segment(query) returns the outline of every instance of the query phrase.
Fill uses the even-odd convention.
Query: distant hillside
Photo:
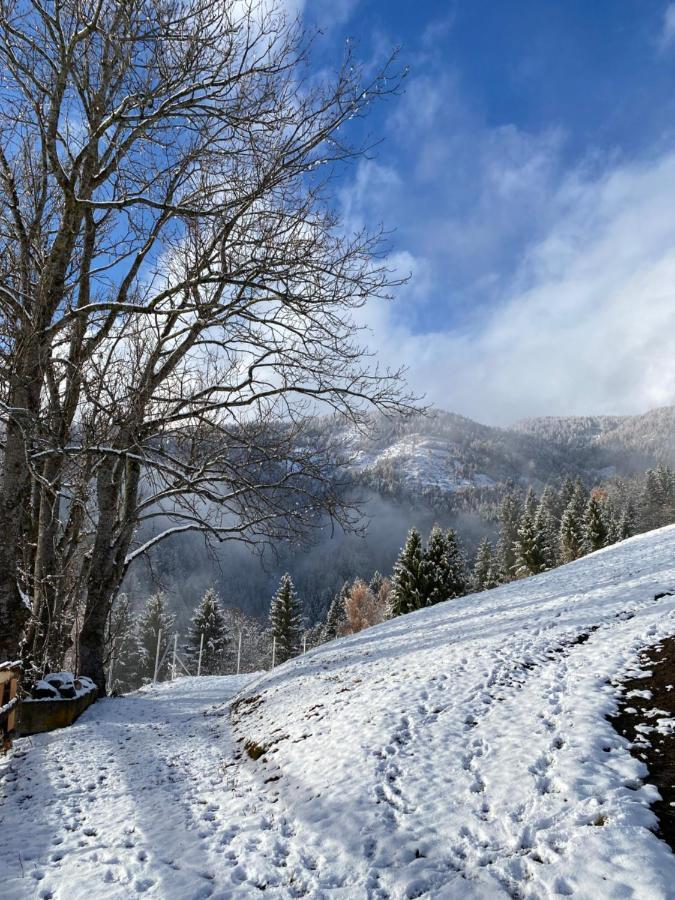
[[[262,559],[245,546],[232,543],[207,552],[200,537],[187,534],[159,545],[152,553],[152,569],[141,564],[131,569],[124,588],[140,603],[158,581],[165,588],[183,629],[198,599],[209,584],[215,584],[226,603],[264,617],[282,572],[291,571],[310,622],[322,617],[335,591],[357,574],[368,578],[375,569],[389,573],[409,528],[415,524],[425,535],[434,523],[458,529],[465,548],[471,554],[483,535],[495,536],[498,506],[509,483],[541,490],[547,484],[557,484],[565,476],[580,477],[591,487],[616,474],[625,475],[642,471],[660,461],[675,462],[675,406],[632,417],[552,417],[524,420],[507,429],[487,426],[456,414],[439,411],[402,421],[378,420],[368,436],[332,418],[315,419],[305,436],[308,452],[328,439],[343,449],[353,475],[352,497],[359,499],[368,524],[365,537],[328,529],[316,532],[310,548],[293,543],[277,545],[275,554],[267,553]]]
[[[375,437],[365,438],[353,432],[346,434],[345,440],[354,453],[354,469],[360,479],[379,492],[388,493],[400,489],[414,493],[452,494],[501,487],[509,481],[540,486],[569,474],[592,480],[612,473],[629,474],[660,462],[675,463],[675,407],[664,407],[638,417],[549,417],[523,420],[508,428],[489,427],[455,414],[439,411],[402,422],[380,424]]]
[[[627,471],[639,470],[658,462],[673,464],[675,460],[675,406],[666,406],[635,416],[549,417],[525,419],[515,423],[512,427],[513,431],[535,436],[556,445],[574,451],[586,453],[588,459],[602,461],[604,452],[606,462]]]

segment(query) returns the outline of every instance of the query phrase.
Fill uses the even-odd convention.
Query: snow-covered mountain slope
[[[424,417],[414,417],[406,422],[382,423],[373,437],[366,437],[348,428],[344,432],[344,444],[353,452],[355,472],[367,476],[369,484],[377,487],[396,485],[411,494],[431,489],[439,493],[454,493],[502,485],[508,481],[543,484],[566,475],[605,478],[609,472],[630,473],[660,462],[675,463],[675,406],[650,411],[642,416],[546,417],[523,420],[508,428],[485,426],[462,416],[437,410]]]
[[[605,717],[617,704],[616,679],[636,669],[639,650],[675,630],[675,563],[675,526],[635,538],[550,573],[415,613],[320,648],[246,683],[236,679],[184,679],[121,699],[98,702],[70,730],[18,741],[14,757],[0,766],[2,898],[129,898],[141,893],[156,898],[304,897],[319,898],[554,898],[670,898],[675,880],[675,856],[653,833],[652,788],[640,782],[646,773]]]

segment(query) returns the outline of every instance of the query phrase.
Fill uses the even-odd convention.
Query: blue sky
[[[529,414],[633,413],[675,401],[675,4],[648,0],[422,0],[418,3],[378,0],[304,0],[303,16],[324,29],[315,60],[321,66],[336,58],[346,37],[356,40],[358,56],[372,66],[397,44],[409,69],[404,95],[378,108],[368,122],[372,132],[383,139],[373,160],[362,160],[343,177],[337,199],[348,226],[383,223],[393,229],[391,266],[413,275],[391,306],[370,308],[363,316],[384,363],[408,365],[411,385],[433,403],[485,421],[504,423]]]

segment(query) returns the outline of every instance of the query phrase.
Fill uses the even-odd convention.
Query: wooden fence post
[[[162,629],[159,627],[158,632],[155,664],[152,684],[156,684],[158,672],[159,662],[159,657],[161,641]]]
[[[197,675],[199,678],[201,671],[201,667],[203,647],[204,635],[203,631],[200,635],[200,644],[198,660]]]
[[[109,664],[108,677],[108,694],[112,694],[113,679],[114,655],[115,647],[115,643],[114,639],[113,639]]]

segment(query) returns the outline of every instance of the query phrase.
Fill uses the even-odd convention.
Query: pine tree
[[[138,622],[132,613],[130,604],[126,595],[122,593],[116,602],[111,618],[109,631],[111,646],[111,657],[108,665],[113,667],[111,689],[112,694],[125,692],[137,689],[142,684],[140,658],[138,638]],[[108,669],[107,677],[110,682],[110,673]]]
[[[137,632],[138,637],[139,675],[142,682],[148,683],[153,677],[157,650],[158,636],[161,630],[159,654],[160,667],[158,673],[158,680],[165,680],[169,672],[169,656],[168,652],[169,644],[172,639],[175,620],[175,616],[166,611],[166,598],[163,592],[157,592],[148,599],[146,606],[139,619]]]
[[[438,526],[434,525],[430,533],[420,569],[422,584],[421,592],[422,596],[422,605],[429,606],[448,599],[452,596],[451,571],[450,560],[447,554],[446,536]]]
[[[514,573],[517,578],[527,577],[544,571],[546,567],[546,562],[538,531],[535,524],[535,517],[530,508],[526,507],[522,515],[515,547],[516,562],[514,569]]]
[[[346,622],[346,615],[345,602],[348,596],[348,584],[345,583],[340,592],[335,595],[328,610],[326,621],[323,627],[322,634],[322,639],[324,642],[335,639],[345,634]]]
[[[554,568],[558,563],[558,540],[559,524],[556,517],[556,497],[551,488],[547,486],[544,490],[537,506],[534,518],[534,525],[537,536],[537,543],[541,550],[545,570]]]
[[[616,534],[616,540],[619,541],[625,540],[635,534],[635,516],[633,508],[631,504],[627,503],[623,509],[617,521]]]
[[[500,580],[506,582],[513,578],[516,564],[515,546],[518,536],[518,531],[521,514],[520,501],[513,490],[509,490],[502,499],[499,516],[500,530],[496,557],[496,563],[499,570]]]
[[[572,500],[575,494],[577,483],[569,476],[565,476],[561,484],[558,494],[558,507],[561,520],[569,504]]]
[[[298,654],[300,649],[300,639],[302,631],[301,605],[296,595],[293,583],[289,574],[285,574],[282,578],[278,589],[272,600],[270,612],[270,623],[271,637],[276,640],[275,655],[276,664],[282,663]]]
[[[538,504],[537,497],[533,487],[530,485],[527,490],[523,504],[523,511],[528,512],[533,520],[535,515]]]
[[[474,564],[472,576],[472,586],[475,591],[481,591],[488,590],[496,586],[499,582],[498,573],[495,568],[495,556],[491,542],[487,537],[484,537],[478,547]]]
[[[621,539],[619,536],[619,525],[620,515],[611,499],[607,498],[604,502],[603,507],[603,517],[607,531],[607,536],[605,544],[607,546],[617,542]]]
[[[412,528],[409,532],[404,546],[395,565],[392,579],[391,606],[392,616],[398,616],[419,609],[425,603],[424,584],[424,574],[422,570],[423,555],[421,538],[418,529]]]
[[[448,529],[445,534],[446,555],[448,567],[447,589],[449,598],[455,598],[465,595],[469,589],[469,578],[466,559],[460,545],[457,534],[453,529]]]
[[[583,519],[579,516],[578,505],[573,496],[563,514],[560,526],[559,539],[560,557],[561,563],[568,563],[584,555],[584,542]]]
[[[373,574],[369,583],[369,587],[373,594],[377,596],[384,582],[384,576],[378,571],[380,570],[376,570]]]
[[[642,527],[646,530],[651,530],[659,527],[660,521],[660,509],[662,501],[660,480],[656,469],[650,469],[645,472],[643,489],[640,501],[640,517]]]
[[[588,552],[592,552],[600,549],[607,545],[608,530],[604,520],[603,511],[597,497],[592,493],[587,505],[584,517],[583,529],[585,546]]]
[[[202,646],[200,674],[205,675],[221,675],[225,674],[231,661],[229,652],[231,643],[219,597],[214,588],[208,588],[194,613],[189,628],[185,652],[192,669],[196,673],[199,665],[200,645]]]

